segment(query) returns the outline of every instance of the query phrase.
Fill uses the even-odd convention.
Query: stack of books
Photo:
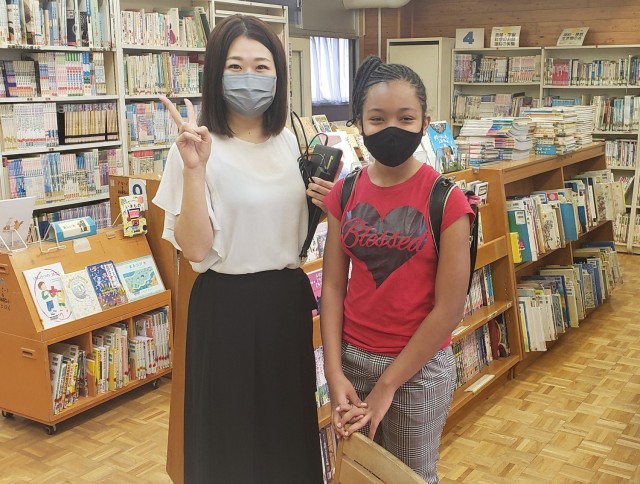
[[[533,147],[531,135],[531,123],[528,118],[520,117],[494,117],[477,120],[466,120],[461,130],[457,141],[460,151],[468,158],[469,164],[473,166],[494,161],[526,159],[530,154]]]
[[[531,118],[534,126],[533,131],[533,136],[535,140],[535,150],[536,154],[545,155],[565,154],[575,151],[577,147],[576,137],[577,133],[578,115],[575,106],[555,106],[557,107],[533,108],[525,110],[524,114]],[[550,130],[553,128],[553,135]],[[553,143],[550,142],[553,136]],[[585,139],[583,134],[581,139]]]

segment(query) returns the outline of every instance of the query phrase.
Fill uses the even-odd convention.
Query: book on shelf
[[[311,116],[312,121],[318,133],[329,133],[333,131],[330,123],[326,115],[321,114]]]
[[[299,144],[301,148],[306,148],[307,144],[311,147],[323,141],[322,138],[317,136],[319,132],[314,123],[311,117],[300,117],[294,119],[292,127],[297,134]]]
[[[69,46],[103,48],[112,47],[111,34],[112,30],[110,10],[110,3],[106,0],[49,0],[41,3],[35,0],[10,0],[0,2],[0,46],[7,45],[52,46]]]
[[[485,324],[479,328],[457,340],[452,343],[452,347],[456,371],[456,377],[455,388],[459,388],[480,373],[482,369],[489,365],[494,359],[489,328],[489,324]]]
[[[338,445],[338,443],[336,435],[331,424],[330,424],[320,428],[319,433],[321,455],[324,471],[323,478],[323,482],[327,484],[332,482],[336,471],[336,456]]]
[[[318,407],[322,407],[330,402],[328,386],[324,371],[324,354],[322,345],[314,349],[316,373],[316,402]]]
[[[95,292],[91,281],[86,270],[81,270],[61,275],[62,282],[66,295],[66,297],[75,318],[78,319],[100,312],[102,309]]]
[[[318,315],[321,310],[320,305],[322,282],[322,268],[318,269],[307,273],[313,292],[317,305],[317,309],[314,309],[312,312],[314,316]]]
[[[91,282],[99,302],[103,310],[128,302],[125,289],[120,280],[115,264],[110,260],[99,263],[90,265],[86,268]]]
[[[29,289],[44,328],[46,329],[61,325],[71,321],[74,319],[72,312],[67,302],[64,287],[60,276],[65,273],[60,262],[30,269],[23,271]]]
[[[145,336],[151,338],[151,344],[153,347],[153,359],[152,366],[159,370],[169,368],[171,364],[169,338],[169,326],[168,311],[166,307],[151,312],[136,316],[134,319],[134,326],[136,335],[141,336]]]
[[[307,258],[306,262],[311,262],[311,261],[319,259],[323,257],[327,234],[328,225],[326,220],[318,224],[316,231],[312,240],[307,254]]]
[[[66,364],[63,360],[63,355],[49,351],[48,353],[50,377],[52,397],[52,408],[54,414],[58,413],[61,406],[60,389],[60,382],[66,368]]]
[[[117,272],[124,287],[129,301],[135,301],[164,291],[165,289],[154,260],[150,254],[142,257],[118,263],[116,265]]]
[[[6,169],[3,173],[3,182],[7,188],[8,195],[12,198],[35,197],[35,205],[44,205],[54,202],[72,201],[108,193],[108,179],[110,175],[122,174],[124,170],[122,155],[122,149],[98,149],[73,153],[52,152],[35,155],[12,158],[3,158],[3,164]]]

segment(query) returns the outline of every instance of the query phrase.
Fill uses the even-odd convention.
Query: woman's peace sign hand
[[[185,103],[187,111],[187,120],[183,119],[175,105],[168,99],[164,96],[160,96],[160,100],[168,110],[174,122],[178,128],[178,136],[175,141],[184,163],[185,168],[195,169],[196,168],[205,168],[211,152],[212,138],[206,126],[198,126],[193,104],[186,98]]]

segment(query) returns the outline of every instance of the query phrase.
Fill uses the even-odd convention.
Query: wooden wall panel
[[[386,43],[388,38],[399,38],[412,37],[411,33],[412,21],[412,7],[409,3],[406,7],[391,9],[381,9],[381,56],[384,61],[386,58]],[[362,61],[368,55],[378,55],[378,9],[364,9],[364,33],[360,46],[360,57]]]
[[[554,46],[562,29],[570,27],[589,26],[584,45],[605,44],[640,44],[640,30],[637,26],[640,15],[640,0],[634,0],[461,0],[412,0],[408,5],[399,9],[382,9],[382,34],[383,56],[386,49],[386,39],[397,37],[455,37],[456,28],[473,27],[485,27],[485,45],[488,46],[492,26],[521,25],[520,46]],[[377,9],[367,9],[365,13],[364,39],[361,52],[363,56],[377,53]]]

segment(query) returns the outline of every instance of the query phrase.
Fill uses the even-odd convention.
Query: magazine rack
[[[151,251],[145,237],[125,238],[121,230],[106,229],[86,238],[92,250],[79,253],[74,252],[72,244],[53,252],[42,253],[36,243],[25,250],[8,254],[0,254],[0,406],[3,416],[9,417],[14,414],[45,424],[45,430],[50,434],[56,431],[56,424],[148,382],[157,387],[159,378],[171,372],[171,366],[140,380],[132,379],[128,385],[122,388],[95,396],[80,397],[76,403],[54,415],[53,411],[48,352],[49,345],[62,341],[77,344],[90,355],[92,351],[92,331],[120,322],[128,323],[129,334],[135,334],[133,318],[138,315],[164,307],[168,308],[168,319],[172,320],[171,294],[169,290],[138,300],[107,309],[92,315],[50,328],[44,328],[23,273],[24,270],[60,262],[66,273],[81,270],[89,265],[111,260],[116,263],[150,255]],[[173,351],[173,332],[169,323],[169,346]]]

